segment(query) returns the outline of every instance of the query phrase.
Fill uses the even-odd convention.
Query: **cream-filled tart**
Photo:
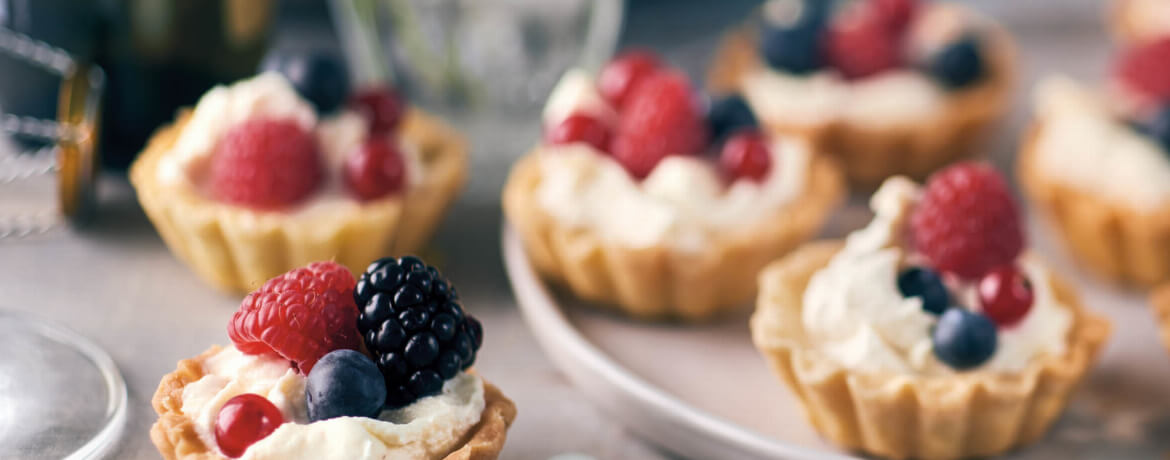
[[[802,138],[760,133],[750,108],[734,96],[703,107],[685,77],[645,51],[630,51],[609,62],[597,77],[579,69],[566,73],[549,98],[543,114],[545,138],[514,166],[503,193],[504,210],[537,270],[584,300],[613,307],[637,318],[704,319],[748,302],[755,291],[754,276],[760,267],[815,234],[843,195],[843,184],[835,163]]]
[[[1123,53],[1110,83],[1100,90],[1061,76],[1046,78],[1035,89],[1033,123],[1020,147],[1017,169],[1027,197],[1047,216],[1079,261],[1089,270],[1121,283],[1147,287],[1170,281],[1170,261],[1164,255],[1170,253],[1170,84],[1170,38],[1136,46]]]
[[[206,281],[224,290],[244,293],[280,273],[316,260],[337,260],[358,273],[366,261],[382,256],[416,251],[425,243],[465,181],[467,165],[466,146],[458,134],[441,121],[417,109],[407,107],[397,92],[387,88],[372,88],[337,96],[350,98],[347,104],[334,101],[330,112],[318,109],[326,103],[301,96],[301,90],[280,73],[270,72],[207,92],[193,109],[180,112],[174,124],[159,129],[131,168],[130,177],[144,210],[172,252]]]
[[[515,406],[499,390],[470,369],[484,338],[481,324],[463,310],[453,287],[438,271],[414,257],[376,260],[356,283],[348,269],[334,262],[317,262],[274,278],[246,298],[227,326],[232,346],[213,346],[196,357],[180,361],[175,371],[163,377],[152,401],[159,418],[151,430],[151,438],[165,459],[279,459],[346,460],[431,459],[460,460],[497,458],[516,413]]]
[[[870,201],[875,217],[869,225],[840,241],[809,243],[760,273],[760,296],[751,323],[753,342],[802,404],[811,423],[824,437],[844,448],[886,458],[953,459],[995,455],[1040,439],[1063,410],[1068,398],[1094,362],[1110,332],[1110,323],[1084,309],[1071,287],[1059,280],[1035,255],[1026,251],[1020,222],[1006,182],[987,165],[957,164],[935,174],[924,188],[901,176],[887,180]]]
[[[772,0],[765,3],[747,25],[728,33],[709,70],[709,84],[715,91],[741,92],[769,130],[806,135],[838,157],[851,184],[873,188],[889,176],[901,174],[919,178],[956,159],[975,152],[988,129],[1007,109],[1014,81],[1013,43],[1005,31],[992,21],[956,3],[909,0],[866,0],[846,2],[811,0]]]

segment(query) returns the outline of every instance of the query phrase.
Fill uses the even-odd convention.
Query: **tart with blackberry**
[[[336,260],[358,272],[366,260],[420,250],[461,188],[467,175],[466,145],[456,132],[435,117],[409,106],[392,88],[364,88],[349,94],[343,66],[321,57],[281,65],[254,78],[209,90],[192,110],[182,111],[174,124],[159,129],[131,168],[130,177],[143,208],[172,252],[208,282],[227,291],[244,292],[281,273],[316,260]]]
[[[835,163],[801,138],[766,134],[758,129],[754,114],[739,96],[724,96],[705,107],[685,76],[649,52],[634,49],[610,61],[596,77],[578,69],[566,73],[549,98],[543,114],[545,138],[513,167],[503,193],[503,206],[509,221],[521,238],[529,257],[541,275],[566,287],[580,299],[612,307],[637,318],[701,320],[747,303],[755,292],[754,277],[760,267],[815,234],[843,195],[843,183]]]
[[[1034,113],[1031,127],[1020,148],[1017,170],[1027,198],[1047,217],[1083,266],[1107,278],[1128,285],[1148,288],[1170,280],[1170,198],[1170,37],[1126,48],[1120,55],[1108,83],[1101,90],[1059,75],[1044,79],[1034,91]]]
[[[1013,44],[1006,32],[994,22],[956,3],[912,0],[768,0],[745,26],[728,32],[707,76],[709,85],[717,91],[740,91],[769,131],[807,135],[827,151],[839,156],[851,185],[875,187],[888,177],[900,174],[917,178],[976,150],[989,127],[1007,111],[1014,79]]]
[[[273,278],[246,298],[227,326],[231,346],[214,346],[194,358],[180,361],[175,371],[163,377],[152,401],[159,418],[150,431],[153,442],[166,460],[227,458],[340,460],[397,458],[461,460],[497,458],[517,410],[511,401],[472,370],[485,333],[477,319],[463,311],[456,291],[439,272],[413,256],[375,261],[356,283],[348,268],[334,262],[317,262]]]
[[[870,224],[841,241],[812,242],[766,268],[759,277],[760,293],[751,326],[754,344],[802,404],[812,425],[825,437],[843,448],[885,458],[950,459],[993,456],[1039,440],[1062,412],[1072,392],[1093,365],[1111,331],[1110,323],[1083,307],[1073,289],[1055,276],[1036,256],[1026,251],[1021,219],[1006,181],[988,165],[962,162],[936,172],[922,188],[904,177],[889,178],[870,200],[875,216]]]

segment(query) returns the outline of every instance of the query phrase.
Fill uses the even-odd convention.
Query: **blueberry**
[[[826,0],[784,0],[770,2],[764,6],[764,19],[760,32],[760,54],[771,67],[791,73],[802,74],[814,71],[822,67],[821,40],[829,12],[831,2]]]
[[[934,315],[941,315],[950,304],[950,296],[938,273],[927,268],[913,267],[902,272],[897,279],[898,288],[904,297],[918,297],[922,299],[922,309]]]
[[[340,106],[348,96],[349,76],[344,63],[337,55],[320,52],[300,51],[273,51],[264,58],[261,64],[261,70],[279,72],[287,78],[300,95],[315,105],[318,111],[324,113],[331,112]]]
[[[997,345],[997,333],[995,324],[984,315],[956,307],[949,309],[942,314],[932,333],[934,353],[942,362],[957,370],[967,370],[983,364],[995,353]]]
[[[758,122],[751,108],[739,94],[734,94],[722,98],[716,101],[711,106],[707,118],[709,126],[713,139],[724,139],[737,131],[747,128],[754,128],[758,127]]]
[[[967,86],[979,80],[985,73],[985,65],[978,40],[973,36],[966,36],[940,49],[928,62],[928,72],[941,84],[949,88],[959,88]]]
[[[310,421],[317,421],[344,416],[373,417],[379,413],[385,402],[387,391],[382,374],[374,363],[360,352],[342,349],[331,352],[320,359],[309,374],[306,381],[306,399]]]
[[[1163,149],[1170,152],[1170,105],[1160,110],[1144,124],[1140,125],[1140,131],[1151,138]]]

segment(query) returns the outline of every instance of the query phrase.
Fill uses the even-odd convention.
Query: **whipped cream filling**
[[[1152,139],[1137,132],[1112,112],[1104,97],[1081,86],[1067,77],[1050,77],[1039,84],[1035,94],[1036,117],[1042,127],[1034,143],[1035,166],[1046,176],[1066,185],[1095,194],[1120,205],[1142,212],[1156,212],[1170,204],[1170,155]]]
[[[458,448],[464,437],[479,421],[485,405],[483,381],[475,375],[463,373],[446,382],[440,394],[421,399],[403,408],[383,411],[378,418],[344,417],[309,423],[305,399],[305,377],[297,373],[285,359],[243,354],[233,347],[225,347],[204,362],[204,377],[184,387],[181,411],[192,419],[197,433],[206,446],[218,452],[214,434],[214,420],[223,404],[239,394],[254,393],[265,397],[281,410],[286,422],[270,435],[250,446],[240,458],[258,460],[268,459],[343,460],[439,459]]]
[[[772,169],[762,181],[737,180],[727,186],[713,162],[696,155],[674,155],[663,159],[645,179],[639,182],[609,155],[583,143],[541,146],[538,150],[542,179],[536,191],[537,202],[549,215],[570,226],[592,230],[606,240],[637,248],[666,244],[681,250],[700,251],[716,236],[752,223],[768,215],[794,199],[804,190],[812,155],[811,146],[800,139],[773,137],[770,147]],[[610,120],[616,116],[597,91],[593,77],[583,71],[574,70],[567,73],[554,90],[544,110],[545,127],[554,126],[572,113],[585,112]]]
[[[811,346],[840,366],[858,372],[921,375],[940,375],[956,372],[934,356],[930,330],[938,318],[923,310],[920,297],[902,297],[896,282],[899,273],[918,259],[904,247],[903,238],[911,211],[919,196],[919,187],[908,179],[896,177],[887,180],[870,200],[875,217],[868,226],[849,235],[845,246],[827,266],[813,275],[804,294],[801,320]],[[1060,303],[1052,292],[1050,275],[1046,268],[1028,254],[1017,261],[1033,285],[1034,300],[1031,310],[1019,324],[998,329],[998,344],[994,356],[974,371],[1011,373],[1022,371],[1039,357],[1063,355],[1074,317],[1068,306]],[[973,283],[951,286],[956,303],[979,310]]]
[[[316,137],[324,168],[323,181],[316,193],[289,211],[313,219],[323,219],[322,213],[345,212],[362,205],[347,192],[343,180],[345,159],[369,137],[368,126],[362,115],[350,110],[343,110],[327,118],[319,119],[313,107],[303,99],[282,75],[269,72],[226,86],[217,86],[202,96],[174,145],[159,161],[157,175],[160,183],[174,187],[190,187],[200,193],[210,158],[221,141],[232,127],[249,120],[265,118],[293,120]],[[418,147],[403,136],[395,136],[406,167],[406,188],[421,183],[425,174]]]

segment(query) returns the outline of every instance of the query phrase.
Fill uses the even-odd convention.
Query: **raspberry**
[[[348,103],[349,107],[363,115],[369,124],[371,134],[386,134],[394,131],[401,122],[405,111],[405,105],[400,95],[392,88],[376,87],[365,89],[354,94]]]
[[[762,135],[755,130],[741,132],[732,136],[724,145],[721,152],[720,163],[723,168],[733,179],[747,178],[757,181],[762,181],[768,174],[772,167],[770,150]]]
[[[275,355],[293,362],[301,372],[308,375],[316,361],[329,352],[340,349],[360,350],[360,336],[356,327],[358,312],[353,300],[354,279],[348,268],[333,262],[315,262],[306,267],[296,269],[267,281],[262,287],[247,296],[228,324],[228,335],[239,350],[245,353]]]
[[[639,50],[631,50],[623,53],[612,60],[603,68],[598,77],[598,88],[603,97],[612,105],[619,108],[624,107],[630,95],[638,85],[659,68],[660,64],[659,58],[649,51]]]
[[[867,77],[898,66],[901,62],[899,36],[891,27],[888,20],[873,2],[856,2],[846,7],[830,25],[824,42],[826,57],[831,66],[839,70],[846,78],[855,79]]]
[[[625,167],[630,174],[639,179],[646,177],[662,159],[669,155],[698,153],[706,146],[708,135],[706,124],[695,101],[692,89],[686,77],[675,71],[663,71],[650,76],[631,94],[626,107],[620,117],[616,136],[611,149],[615,159]]]
[[[346,159],[344,174],[345,183],[358,198],[364,201],[373,200],[402,189],[405,181],[405,166],[402,155],[393,141],[380,135],[366,140],[361,146]]]
[[[921,200],[911,216],[912,239],[916,247],[938,270],[955,274],[965,279],[975,280],[991,269],[1014,261],[1023,248],[1024,236],[1016,204],[1004,178],[988,164],[962,163],[947,168],[934,174],[927,183]]]
[[[878,14],[885,18],[886,25],[895,33],[900,33],[906,29],[917,13],[919,5],[918,0],[869,0],[873,2]]]
[[[387,388],[386,405],[392,407],[404,406],[420,398],[439,393],[444,382],[473,364],[483,339],[483,330],[478,320],[464,313],[454,289],[435,268],[425,265],[420,259],[408,256],[397,259],[388,258],[373,262],[361,277],[354,292],[354,300],[362,307],[358,327],[384,378]]]
[[[582,142],[590,145],[599,151],[603,152],[608,150],[609,139],[610,135],[608,126],[597,118],[583,113],[574,113],[557,125],[546,134],[546,141],[555,145]]]
[[[1115,72],[1116,78],[1125,88],[1151,100],[1154,105],[1160,105],[1170,100],[1170,36],[1162,39],[1139,45],[1125,51],[1118,62]]]
[[[210,160],[210,191],[216,199],[230,203],[244,205],[262,209],[276,209],[296,203],[313,192],[322,181],[322,164],[314,137],[292,120],[255,119],[247,121],[231,129],[217,147]]]

